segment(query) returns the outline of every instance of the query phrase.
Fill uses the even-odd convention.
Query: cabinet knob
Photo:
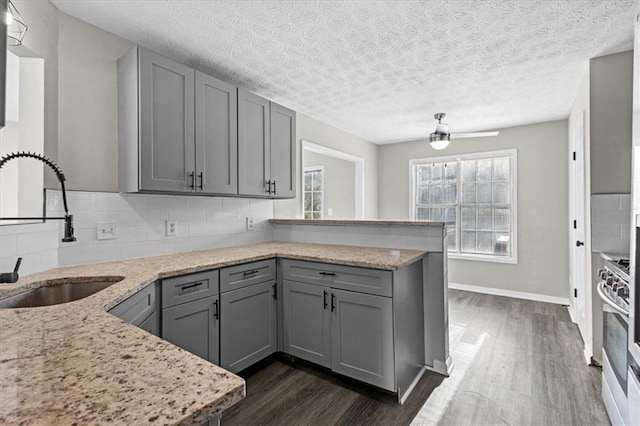
[[[199,188],[201,191],[205,188],[203,188],[204,184],[204,175],[202,171],[198,176],[200,180]]]
[[[195,172],[191,172],[189,175],[190,179],[191,177],[191,182],[190,187],[192,190],[195,189]]]

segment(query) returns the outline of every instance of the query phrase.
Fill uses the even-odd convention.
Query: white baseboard
[[[450,282],[447,288],[486,294],[529,300],[564,305],[569,305],[569,299],[565,298],[532,293],[486,287],[455,283]]]
[[[570,316],[571,321],[575,324],[577,324],[577,321],[575,319],[574,313],[571,305],[569,304],[568,308],[567,306],[568,312]]]
[[[434,360],[431,366],[427,365],[426,368],[427,370],[449,377],[453,371],[454,365],[450,355],[447,360],[443,362],[444,361],[438,360]]]
[[[589,345],[585,343],[584,349],[583,351],[583,355],[588,365],[589,364],[591,363],[591,359],[593,355],[593,351],[590,345]]]

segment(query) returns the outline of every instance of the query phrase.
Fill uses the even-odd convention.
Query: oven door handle
[[[629,316],[629,312],[619,306],[611,300],[609,296],[605,293],[602,287],[604,284],[604,282],[600,282],[597,286],[597,290],[599,295],[604,302],[606,303],[617,312],[627,317]]]

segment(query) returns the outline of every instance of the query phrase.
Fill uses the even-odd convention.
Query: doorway
[[[302,196],[302,208],[303,218],[316,219],[364,219],[364,159],[341,151],[308,141],[302,139],[302,174],[301,178]]]
[[[571,246],[572,268],[571,278],[573,295],[570,295],[572,316],[580,331],[585,342],[589,342],[587,306],[587,251],[585,243],[586,237],[585,211],[586,207],[585,190],[585,133],[584,129],[585,117],[584,110],[571,131],[571,143],[573,154],[571,169],[570,192],[573,220],[570,242]]]

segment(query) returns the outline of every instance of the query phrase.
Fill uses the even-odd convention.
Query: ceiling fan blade
[[[451,133],[450,135],[451,139],[471,138],[497,136],[499,133],[499,131],[493,131],[489,132],[480,132],[458,133]]]

